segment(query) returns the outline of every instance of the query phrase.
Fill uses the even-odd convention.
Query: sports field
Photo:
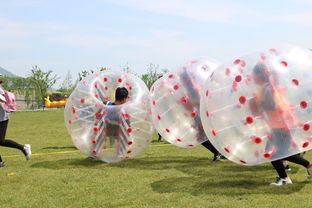
[[[144,154],[134,159],[113,164],[108,164],[87,158],[74,148],[65,128],[63,120],[63,110],[35,112],[20,112],[12,114],[8,130],[7,137],[22,143],[30,143],[34,154],[30,161],[25,161],[24,157],[18,150],[0,147],[0,152],[7,166],[0,169],[0,207],[37,207],[41,208],[48,207],[153,207],[312,207],[312,182],[307,181],[305,169],[292,164],[292,170],[289,174],[294,184],[282,187],[269,187],[269,183],[275,180],[276,174],[270,164],[248,167],[237,165],[229,161],[211,162],[212,154],[202,147],[191,149],[182,149],[169,144],[154,141]],[[307,153],[306,158],[312,160],[312,154]]]

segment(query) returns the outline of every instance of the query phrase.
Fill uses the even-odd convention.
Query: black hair
[[[124,87],[119,87],[116,89],[115,96],[115,101],[121,101],[127,98],[128,96],[128,90]]]
[[[261,77],[262,81],[267,83],[269,82],[269,78],[267,70],[267,67],[263,64],[257,64],[253,69],[253,73],[259,75]]]

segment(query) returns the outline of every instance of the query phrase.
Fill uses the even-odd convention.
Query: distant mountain
[[[0,68],[0,74],[6,76],[12,77],[16,77],[17,76],[12,73],[8,71],[1,67]]]

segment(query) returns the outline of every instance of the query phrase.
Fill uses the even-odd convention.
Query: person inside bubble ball
[[[278,82],[276,74],[274,72],[270,72],[265,64],[259,63],[253,68],[253,78],[256,85],[258,85],[258,92],[256,96],[250,100],[249,105],[251,111],[254,116],[263,116],[271,130],[270,138],[266,144],[265,153],[266,157],[272,159],[277,158],[277,160],[271,162],[271,163],[277,172],[279,177],[277,178],[276,182],[271,183],[272,186],[281,186],[293,183],[287,175],[283,163],[283,159],[303,166],[307,168],[308,178],[312,179],[312,164],[307,160],[300,156],[300,154],[296,154],[282,159],[278,159],[283,155],[286,155],[290,146],[291,140],[290,128],[295,126],[296,118],[294,114],[285,102],[277,86]]]
[[[183,105],[187,110],[191,112],[195,111],[199,111],[198,112],[194,118],[195,126],[198,127],[198,134],[199,138],[203,138],[207,137],[202,126],[199,110],[200,102],[200,88],[194,78],[186,70],[180,74],[180,77],[181,81],[186,87],[188,101],[184,103],[183,104]],[[213,161],[218,161],[221,159],[225,159],[225,157],[221,155],[218,151],[211,143],[208,139],[201,144],[204,147],[214,154]]]
[[[128,136],[126,132],[129,126],[129,119],[125,119],[122,114],[124,114],[123,109],[115,107],[117,108],[103,108],[102,111],[104,115],[100,120],[101,124],[100,123],[100,128],[104,128],[107,130],[105,134],[98,134],[98,138],[96,140],[94,147],[95,153],[105,146],[110,146],[108,147],[113,148],[116,142],[118,142],[117,151],[117,156],[122,156],[125,152],[128,140],[127,139]],[[108,106],[115,106],[124,104],[129,100],[128,91],[125,87],[118,87],[115,92],[115,102],[105,101],[104,104]]]

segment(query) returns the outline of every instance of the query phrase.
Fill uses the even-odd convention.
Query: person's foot
[[[291,171],[291,169],[290,165],[286,164],[288,165],[284,166],[285,171]]]
[[[228,159],[224,156],[222,155],[221,154],[220,159],[226,160]]]
[[[31,145],[29,144],[25,144],[24,147],[24,151],[23,152],[25,156],[26,160],[29,160],[32,154],[31,149]]]
[[[5,167],[7,165],[3,162],[0,162],[0,167]]]
[[[221,154],[220,153],[216,155],[215,154],[213,160],[211,161],[215,162],[220,160],[221,158]]]
[[[310,167],[308,167],[307,170],[308,175],[307,176],[308,179],[312,179],[312,166]]]
[[[292,184],[292,182],[290,178],[285,178],[285,179],[277,177],[276,182],[270,184],[270,186],[281,186],[285,185]]]

